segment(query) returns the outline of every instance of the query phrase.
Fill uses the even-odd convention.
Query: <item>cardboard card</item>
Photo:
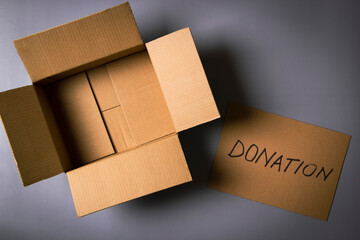
[[[348,135],[294,120],[237,104],[231,103],[228,108],[221,136],[208,186],[214,189],[281,208],[327,221],[345,157],[351,137]]]

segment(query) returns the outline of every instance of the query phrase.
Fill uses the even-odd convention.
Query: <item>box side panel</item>
[[[68,178],[76,210],[79,217],[135,198],[168,188],[186,182],[191,181],[191,176],[177,135],[173,135],[147,144],[133,150],[111,156],[66,173]]]
[[[85,73],[83,72],[66,79],[61,80],[47,86],[46,90],[63,136],[70,156],[75,166],[80,166],[114,153],[114,150],[98,107],[93,94],[88,80]]]
[[[0,112],[2,121],[15,158],[20,175],[24,186],[26,186],[39,181],[56,175],[64,171],[59,158],[58,152],[54,144],[51,133],[48,127],[46,118],[42,109],[37,95],[33,86],[28,86],[0,93]]]
[[[220,117],[200,59],[189,28],[185,28],[145,44],[148,52],[171,114],[177,132],[187,129]]]
[[[37,82],[43,79],[58,75],[62,77],[66,77],[66,73],[74,74],[73,69],[84,70],[86,66],[95,67],[94,63],[99,64],[103,64],[102,60],[111,61],[120,57],[122,52],[129,54],[138,51],[144,46],[132,12],[129,3],[125,3],[114,7],[68,23],[53,28],[45,31],[34,34],[28,36],[14,41],[15,46],[33,82]]]
[[[113,62],[106,65],[122,108],[123,110],[136,144],[140,145],[161,137],[175,132],[173,122],[163,94],[150,60],[147,51],[140,52]]]
[[[62,135],[58,124],[54,114],[51,108],[48,97],[47,98],[46,92],[43,86],[34,86],[34,88],[39,99],[40,104],[44,115],[51,135],[61,163],[64,172],[71,170],[74,167],[72,162],[71,161]]]
[[[116,152],[119,153],[136,147],[137,146],[135,142],[123,111],[121,106],[119,106],[102,112],[103,117],[110,135],[113,144]]]

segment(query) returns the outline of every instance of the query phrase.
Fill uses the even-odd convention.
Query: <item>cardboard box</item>
[[[34,34],[14,41],[15,46],[32,80],[32,85],[0,93],[0,113],[24,187],[39,181],[66,172],[76,208],[77,215],[81,216],[148,194],[190,181],[191,177],[178,137],[177,133],[220,117],[208,83],[189,28],[185,28],[145,44],[142,40],[129,4],[125,3],[120,5],[39,33]]]

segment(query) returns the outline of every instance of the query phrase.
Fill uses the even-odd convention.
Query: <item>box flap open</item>
[[[78,216],[82,216],[132,199],[190,181],[192,180],[181,146],[177,135],[172,135],[149,143],[132,150],[105,158],[68,172],[67,175],[72,193],[76,211]]]
[[[32,86],[24,87],[0,93],[0,115],[11,146],[14,157],[17,163],[18,169],[22,179],[23,185],[26,186],[39,181],[56,175],[69,168],[69,164],[64,164],[69,160],[64,149],[61,138],[54,125],[53,119],[50,112],[47,112],[50,108],[45,108],[44,103],[40,103],[36,87]]]
[[[145,44],[168,106],[170,112],[177,132],[187,129],[214,119],[219,118],[219,113],[210,88],[198,54],[189,28],[185,28]]]
[[[63,78],[71,75],[105,63],[138,51],[144,49],[143,43],[132,12],[129,3],[122,4],[71,22],[34,34],[25,37],[14,41],[15,46],[33,82],[37,82],[43,79],[52,78]]]

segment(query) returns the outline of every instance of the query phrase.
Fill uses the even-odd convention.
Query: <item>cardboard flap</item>
[[[116,59],[138,51],[144,49],[143,43],[129,4],[129,2],[120,5],[56,27],[14,41],[15,46],[33,82],[37,82],[43,79],[50,78],[63,78],[71,75]]]
[[[37,92],[33,85],[24,87],[0,93],[0,115],[17,164],[18,169],[22,179],[23,185],[26,186],[39,181],[56,175],[64,171],[59,156],[59,150],[55,145],[52,135],[55,135],[50,130],[45,114],[38,97]]]
[[[184,130],[220,117],[210,88],[198,54],[189,28],[185,28],[145,44],[168,106],[170,112],[177,132]]]
[[[177,135],[172,135],[149,143],[135,149],[108,157],[86,165],[66,173],[68,178],[76,210],[78,216],[82,216],[135,198],[184,183],[192,180],[181,146]]]

